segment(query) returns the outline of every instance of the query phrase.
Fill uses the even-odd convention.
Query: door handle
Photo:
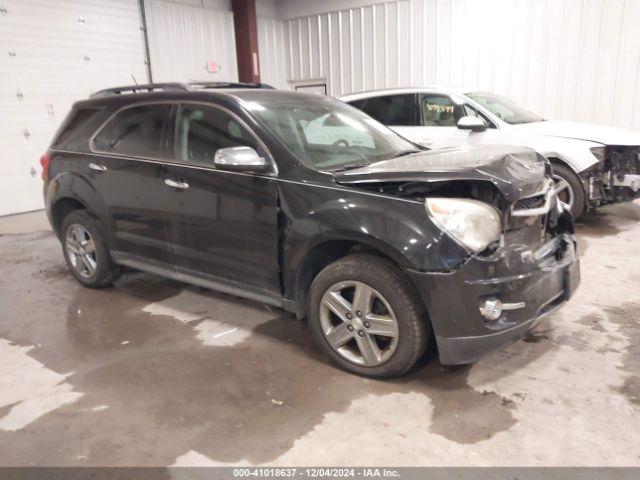
[[[166,185],[177,189],[180,190],[185,190],[189,188],[189,184],[183,180],[179,180],[165,179],[164,182]]]
[[[99,173],[101,173],[107,170],[107,167],[103,165],[94,163],[90,163],[89,166],[90,169]]]

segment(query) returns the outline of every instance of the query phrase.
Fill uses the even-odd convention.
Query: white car
[[[575,218],[580,217],[587,209],[611,203],[632,200],[640,196],[640,133],[610,127],[562,121],[546,120],[502,96],[486,92],[461,93],[453,90],[433,87],[378,90],[348,95],[340,99],[363,111],[408,139],[429,148],[444,148],[472,144],[510,144],[526,146],[534,149],[549,159],[552,164],[559,199],[570,205]]]

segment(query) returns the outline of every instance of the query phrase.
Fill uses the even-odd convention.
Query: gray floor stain
[[[604,319],[602,315],[598,313],[593,313],[584,316],[577,322],[596,332],[606,333],[607,331],[602,325],[602,320]]]
[[[573,332],[570,334],[564,335],[560,335],[554,339],[557,344],[567,346],[577,351],[586,351],[590,348],[589,345],[588,339],[583,332]]]
[[[629,374],[619,391],[633,404],[640,407],[640,319],[638,313],[640,310],[640,301],[629,301],[618,307],[610,307],[605,309],[611,322],[617,325],[622,333],[627,337],[629,344],[624,354],[622,369]]]
[[[496,434],[512,427],[517,422],[512,412],[515,407],[514,402],[491,391],[480,391],[470,388],[468,384],[469,366],[442,368],[438,369],[432,364],[426,372],[424,393],[428,395],[434,405],[434,409],[430,427],[431,431],[458,443],[471,444],[486,440]]]
[[[0,336],[20,345],[40,345],[28,354],[55,372],[72,372],[65,380],[83,397],[43,416],[17,432],[0,432],[0,448],[6,465],[167,465],[191,449],[218,461],[235,462],[244,459],[257,463],[275,459],[291,448],[294,441],[311,431],[327,413],[345,411],[354,400],[366,396],[416,392],[428,396],[434,407],[433,415],[416,419],[425,429],[454,441],[467,444],[483,441],[515,425],[515,402],[494,392],[474,390],[468,383],[469,367],[443,368],[436,359],[425,359],[409,376],[393,381],[374,381],[351,375],[331,366],[313,342],[305,324],[278,310],[273,319],[256,327],[251,337],[231,347],[203,346],[191,324],[180,322],[169,316],[151,315],[142,311],[143,306],[177,295],[185,285],[138,273],[126,275],[115,287],[99,290],[84,289],[64,272],[58,241],[51,235],[0,238],[0,264],[8,282],[0,293],[0,304],[8,306],[0,316]],[[41,253],[35,261],[18,264],[11,262],[14,253],[23,249],[25,241]],[[213,298],[228,298],[218,293],[205,292]],[[262,305],[236,300],[260,310]],[[90,411],[97,405],[108,405],[108,409]],[[20,295],[28,288],[38,295]]]
[[[630,223],[634,223],[640,220],[640,207],[632,203],[627,203],[601,208],[597,211],[588,213],[584,215],[577,221],[576,226],[577,233],[589,237],[603,237],[615,235],[621,231],[620,226]]]
[[[599,237],[615,235],[621,231],[616,222],[604,213],[599,211],[597,212],[591,212],[586,214],[580,219],[576,225],[577,232],[587,237]]]

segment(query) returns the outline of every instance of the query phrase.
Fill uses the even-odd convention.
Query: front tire
[[[426,311],[412,285],[392,262],[384,258],[368,254],[354,254],[340,259],[323,269],[313,281],[310,290],[308,308],[309,324],[315,341],[342,368],[360,375],[379,378],[399,376],[407,372],[423,354],[429,341],[431,333]]]
[[[75,210],[64,218],[61,231],[61,240],[65,259],[69,269],[74,276],[82,285],[92,288],[102,288],[112,284],[120,276],[120,268],[113,263],[106,245],[101,233],[101,229],[97,221],[84,210]]]
[[[552,163],[553,176],[556,190],[558,194],[558,198],[565,203],[569,204],[571,212],[575,220],[581,217],[584,213],[586,209],[586,203],[585,192],[582,184],[576,174],[570,169],[563,165]]]

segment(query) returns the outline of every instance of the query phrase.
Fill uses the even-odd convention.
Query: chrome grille
[[[545,195],[538,195],[538,196],[526,198],[520,200],[515,204],[514,208],[518,210],[530,209],[543,207],[545,203]]]
[[[528,197],[522,198],[512,206],[511,213],[512,217],[528,217],[546,215],[550,210],[556,206],[557,202],[557,196],[553,185],[553,181],[549,179],[542,191],[536,193]]]

